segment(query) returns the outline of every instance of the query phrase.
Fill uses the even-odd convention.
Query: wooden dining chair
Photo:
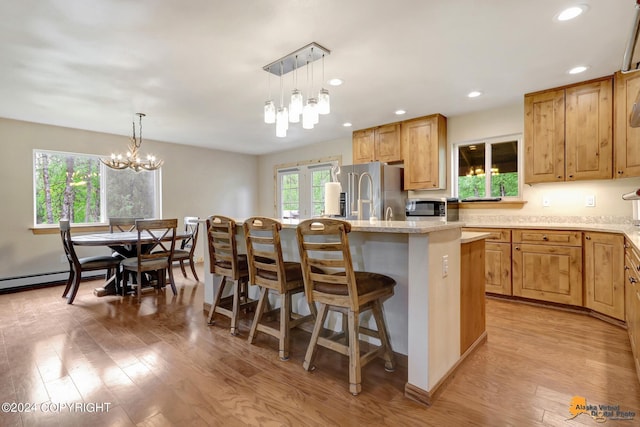
[[[348,240],[351,225],[346,221],[322,218],[306,220],[300,223],[297,229],[297,237],[304,277],[305,293],[310,304],[318,303],[318,313],[303,365],[304,369],[308,371],[316,369],[314,364],[317,346],[326,347],[349,357],[349,390],[354,395],[360,394],[361,388],[361,368],[380,355],[384,358],[386,371],[395,371],[395,362],[383,313],[383,301],[391,297],[394,293],[395,280],[382,274],[366,272],[354,271]],[[347,318],[347,330],[340,333],[333,333],[323,330],[328,311],[338,312]],[[360,325],[359,315],[368,310],[372,312],[376,325],[377,331]],[[378,339],[381,345],[368,344],[370,351],[360,354],[360,334]]]
[[[305,322],[313,320],[316,312],[315,305],[311,304],[309,308],[312,314],[306,315],[299,314],[294,311],[292,305],[292,295],[304,292],[304,284],[301,265],[297,262],[284,262],[280,238],[281,223],[276,220],[264,217],[254,217],[246,219],[243,224],[243,228],[246,245],[250,284],[260,286],[260,294],[248,339],[249,343],[253,343],[259,331],[279,339],[279,356],[281,360],[289,360],[290,330]],[[273,313],[279,313],[279,324],[277,328],[261,322],[267,311],[269,304],[269,292],[276,293],[281,305]]]
[[[72,240],[70,222],[69,220],[60,220],[59,225],[61,237],[65,254],[68,261],[70,270],[69,275],[62,297],[67,297],[67,304],[72,304],[77,294],[81,279],[82,271],[90,271],[107,270],[105,279],[108,283],[113,280],[116,280],[116,287],[120,281],[120,259],[108,255],[85,257],[79,258],[76,253]]]
[[[181,270],[185,278],[187,277],[184,262],[188,261],[193,275],[196,281],[199,281],[195,268],[195,261],[194,257],[199,231],[199,217],[185,217],[184,220],[185,228],[185,232],[188,236],[181,241],[180,248],[174,251],[174,262],[179,262]]]
[[[108,219],[109,223],[109,233],[120,232],[130,232],[135,230],[136,220],[143,218],[127,217],[112,217]]]
[[[123,295],[127,287],[127,271],[135,272],[137,279],[136,296],[140,300],[143,281],[143,274],[153,272],[157,273],[157,289],[166,287],[166,277],[168,272],[173,295],[178,295],[172,269],[173,255],[175,248],[176,237],[177,219],[149,219],[136,221],[136,228],[138,235],[136,246],[137,256],[122,260],[121,265],[123,269]]]
[[[231,321],[230,331],[231,335],[238,335],[238,322],[240,309],[255,305],[255,301],[250,299],[248,293],[249,274],[246,254],[238,254],[236,238],[236,222],[231,218],[218,215],[214,215],[207,218],[206,223],[209,255],[210,259],[210,272],[221,278],[220,284],[216,293],[208,315],[208,324],[213,326],[215,313],[229,317]],[[232,295],[224,298],[222,297],[228,284],[231,284]]]

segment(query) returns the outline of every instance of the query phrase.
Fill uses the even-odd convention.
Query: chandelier
[[[139,155],[138,151],[142,143],[142,118],[147,115],[143,113],[135,113],[139,118],[139,138],[136,138],[135,120],[133,123],[133,135],[131,139],[131,143],[128,147],[129,151],[127,152],[125,157],[121,154],[111,154],[110,158],[104,159],[100,159],[102,163],[111,168],[120,170],[129,168],[134,170],[135,172],[139,172],[143,170],[150,171],[158,169],[163,165],[164,161],[156,159],[156,157],[152,155],[147,155],[145,160],[142,160]]]
[[[329,91],[322,87],[316,95],[313,88],[314,78],[314,71],[313,66],[309,67],[313,62],[322,59],[322,79],[324,83],[324,57],[330,54],[329,50],[313,42],[263,67],[269,74],[268,81],[268,97],[264,107],[264,122],[268,124],[276,123],[276,137],[285,137],[290,123],[302,123],[303,129],[312,129],[319,121],[319,115],[325,115],[330,113],[330,100]],[[279,107],[277,107],[271,96],[270,75],[273,74],[280,77],[280,88]],[[293,87],[288,107],[285,105],[283,75],[293,71]],[[298,88],[298,70],[306,65],[306,86],[307,99],[305,104],[303,94]]]

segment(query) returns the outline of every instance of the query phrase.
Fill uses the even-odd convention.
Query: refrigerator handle
[[[349,173],[348,188],[348,192],[350,211],[351,216],[357,215],[358,211],[357,210],[356,201],[357,199],[355,194],[356,188],[356,184],[357,174],[353,172]]]

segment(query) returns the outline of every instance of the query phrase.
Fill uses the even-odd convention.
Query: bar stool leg
[[[258,327],[259,323],[260,322],[267,304],[268,298],[268,289],[265,287],[260,287],[260,294],[253,321],[248,338],[248,341],[251,345],[254,342]]]
[[[287,361],[289,358],[290,337],[289,339],[291,304],[291,295],[288,291],[280,295],[281,302],[280,311],[279,352],[279,356],[282,361]]]
[[[384,349],[383,356],[385,363],[385,370],[388,372],[394,372],[396,367],[394,355],[393,354],[388,332],[382,309],[382,302],[379,300],[375,300],[373,304],[372,310],[377,326],[379,338]]]
[[[328,312],[326,304],[320,304],[318,312],[311,337],[304,360],[303,367],[306,371],[314,370],[315,368],[314,363],[316,352],[317,343],[319,336],[324,324]]]
[[[354,396],[359,394],[361,391],[361,365],[359,339],[359,313],[351,310],[348,310],[348,324],[349,360],[349,384],[350,382],[349,390]]]
[[[230,331],[231,335],[236,336],[238,335],[238,329],[237,325],[239,316],[239,312],[242,283],[240,280],[234,280],[232,285],[234,290],[233,293],[233,302],[232,309],[231,326]]]
[[[216,323],[213,319],[216,307],[220,304],[221,299],[226,283],[226,277],[222,276],[218,276],[222,278],[218,286],[218,291],[217,291],[210,309],[207,321],[209,325],[213,325]]]

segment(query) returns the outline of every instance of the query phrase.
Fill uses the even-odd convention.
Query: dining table
[[[72,236],[72,241],[75,246],[105,246],[110,248],[115,252],[124,258],[128,258],[137,256],[138,231],[130,231],[128,232],[107,232],[101,233],[79,234]],[[99,297],[117,294],[117,285],[114,280],[108,280],[103,287],[94,288],[94,295]],[[191,237],[191,233],[184,231],[180,231],[176,230],[176,242]],[[152,236],[145,232],[141,234],[140,239],[142,244],[152,244],[153,240]],[[166,236],[163,240],[170,241],[172,236]]]

